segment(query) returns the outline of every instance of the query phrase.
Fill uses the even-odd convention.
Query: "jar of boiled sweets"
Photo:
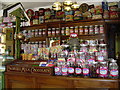
[[[100,25],[100,31],[98,32],[103,33],[104,33],[104,29],[103,25]]]
[[[94,34],[94,30],[92,25],[90,25],[89,28],[89,34]]]
[[[95,34],[99,34],[99,30],[98,25],[95,25]]]

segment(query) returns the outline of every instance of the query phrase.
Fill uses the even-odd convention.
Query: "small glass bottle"
[[[65,27],[62,27],[61,34],[64,35],[65,35]]]
[[[99,30],[98,25],[95,25],[95,34],[99,34]]]
[[[42,29],[39,29],[38,31],[38,35],[39,37],[42,36]]]
[[[85,26],[84,29],[84,34],[87,35],[89,33],[88,28],[88,26]]]
[[[78,26],[75,26],[75,31],[74,29],[75,33],[77,33],[78,35],[79,29],[78,31]]]
[[[39,24],[39,12],[37,11],[35,11],[35,14],[33,18],[33,25],[38,24]]]
[[[98,32],[103,33],[104,33],[104,29],[103,25],[100,25],[100,31]]]
[[[93,26],[91,24],[89,27],[89,34],[94,34]]]
[[[44,37],[46,34],[46,29],[43,29],[42,33]]]
[[[69,27],[66,27],[66,31],[65,29],[66,35],[70,35],[70,32]]]
[[[99,77],[103,78],[107,78],[108,76],[108,67],[107,62],[100,62]]]
[[[74,33],[74,31],[73,27],[70,27],[70,33]]]
[[[60,33],[60,32],[59,28],[56,28],[56,35],[57,37]]]
[[[83,35],[84,31],[83,33],[83,26],[79,26],[79,35]]]
[[[118,68],[118,64],[117,66],[116,60],[112,59],[109,65],[109,78],[116,79],[118,79],[119,73]]]

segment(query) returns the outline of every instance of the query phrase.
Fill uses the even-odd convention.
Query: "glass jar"
[[[70,35],[70,32],[69,27],[66,27],[65,31],[66,33],[66,35]]]
[[[98,25],[95,25],[95,34],[99,34],[99,30]]]
[[[87,34],[89,33],[88,28],[88,26],[85,26],[84,29],[84,34],[88,35]]]
[[[108,69],[107,62],[100,62],[99,77],[103,78],[107,78],[108,76]]]
[[[75,26],[75,33],[79,34],[78,33],[78,26]]]
[[[104,33],[104,29],[103,25],[100,25],[100,33]]]
[[[72,27],[70,27],[70,33],[74,33],[74,28]]]
[[[65,27],[62,27],[61,34],[64,35],[65,35]]]
[[[92,25],[90,25],[89,28],[89,34],[94,34],[94,30]]]
[[[84,31],[83,33],[83,26],[79,26],[79,35],[83,35]]]

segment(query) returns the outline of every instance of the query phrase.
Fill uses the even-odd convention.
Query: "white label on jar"
[[[59,34],[59,31],[56,31],[57,34]]]
[[[55,72],[59,72],[60,70],[60,68],[59,67],[55,67]]]
[[[62,70],[63,74],[65,72],[67,72],[67,67],[63,67]]]
[[[117,69],[113,69],[110,71],[110,75],[113,76],[118,76],[118,70]]]
[[[100,68],[100,74],[103,75],[107,75],[108,70],[104,67],[105,68]]]
[[[45,31],[43,31],[43,35],[45,35]]]
[[[61,33],[64,34],[64,30],[62,30]]]
[[[104,60],[104,56],[99,56],[97,57],[99,62],[102,62]]]
[[[89,69],[87,68],[83,68],[83,73],[84,75],[89,74]]]
[[[68,69],[69,74],[70,73],[74,73],[74,68],[70,67]]]
[[[81,74],[82,72],[81,68],[76,68],[75,70],[76,74]]]
[[[88,59],[88,62],[91,63],[95,62],[95,60],[93,59]]]

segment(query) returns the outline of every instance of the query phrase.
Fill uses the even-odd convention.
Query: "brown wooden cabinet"
[[[6,71],[5,74],[5,82],[6,88],[70,88],[68,89],[73,88],[102,88],[100,89],[106,88],[110,89],[111,88],[114,90],[115,88],[119,89],[119,79],[110,79],[92,78],[85,78],[73,77],[55,76],[45,75],[41,75],[41,73],[18,72],[13,71],[13,72]],[[62,35],[61,32],[61,28],[64,27],[69,27],[74,26],[72,27],[79,26],[102,25],[104,26],[104,33],[100,34],[95,34],[79,35],[77,36],[81,39],[88,39],[86,40],[93,39],[104,39],[107,45],[108,44],[109,46],[108,38],[109,26],[112,24],[118,24],[119,26],[120,20],[118,19],[114,20],[84,20],[71,22],[67,22],[61,21],[63,22],[57,22],[45,23],[38,25],[23,27],[21,27],[21,31],[25,30],[30,31],[28,30],[45,29],[45,35],[43,36],[31,37],[29,42],[44,41],[49,38],[52,37],[59,37],[61,41],[65,39],[69,38],[69,35]],[[59,35],[52,36],[48,36],[48,28],[59,28]],[[46,44],[49,46],[49,43]],[[109,56],[112,54],[109,54],[108,58]],[[109,53],[111,52],[107,52]]]
[[[104,90],[103,88],[108,88],[108,89],[112,88],[113,90],[115,89],[119,89],[119,82],[120,80],[118,79],[108,79],[92,78],[85,78],[75,77],[71,77],[55,76],[45,76],[38,74],[32,74],[24,73],[10,72],[6,72],[5,74],[6,88],[88,88],[88,89],[92,88],[97,89],[95,88],[100,88]]]

